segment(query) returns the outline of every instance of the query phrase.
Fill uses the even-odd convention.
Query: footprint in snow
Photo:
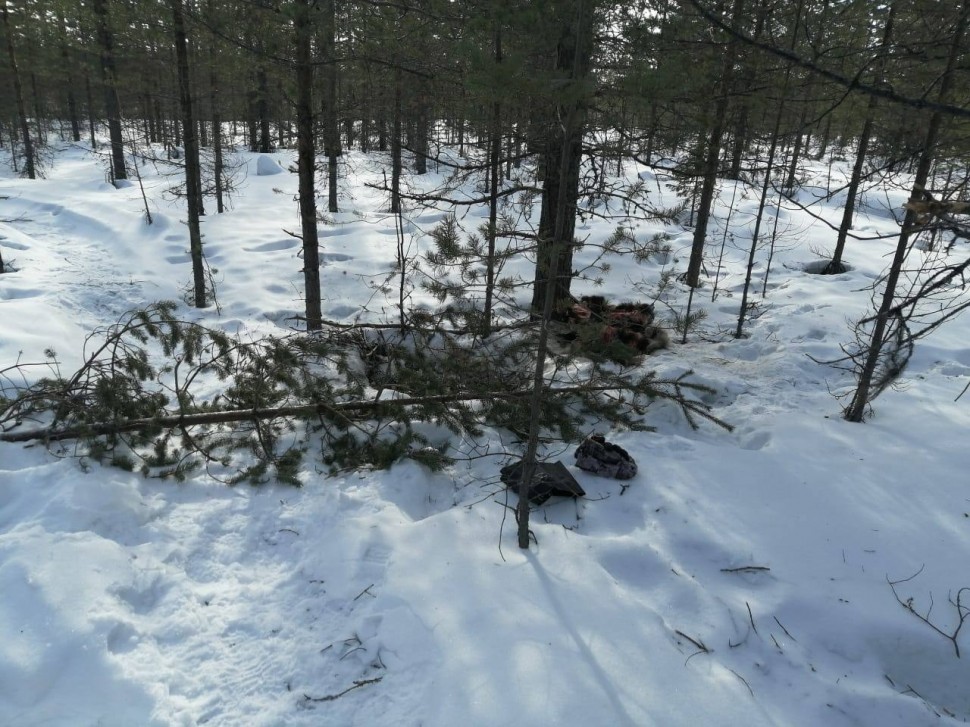
[[[740,441],[740,448],[747,450],[759,450],[768,446],[771,442],[771,433],[764,431],[757,431],[748,433],[739,433]]]
[[[298,240],[294,239],[283,239],[264,243],[250,247],[244,247],[243,250],[247,252],[274,252],[292,249],[300,244]]]
[[[139,633],[130,625],[125,623],[119,623],[110,630],[107,635],[107,648],[110,653],[115,654],[121,654],[130,652],[137,646],[141,638]]]
[[[144,614],[153,610],[169,590],[170,584],[164,583],[162,577],[157,575],[148,582],[122,587],[115,591],[115,595],[122,601],[135,613]],[[137,580],[147,580],[145,577]]]
[[[319,256],[322,262],[343,262],[353,260],[353,256],[339,253],[323,253]]]
[[[0,299],[6,299],[10,300],[19,299],[27,299],[42,296],[44,292],[42,289],[11,286],[5,286],[0,292]]]
[[[12,241],[5,238],[0,238],[0,247],[8,248],[14,250],[23,251],[29,249],[28,245]]]
[[[335,227],[329,227],[319,230],[319,237],[331,237],[347,235],[354,231],[354,228],[348,225]]]

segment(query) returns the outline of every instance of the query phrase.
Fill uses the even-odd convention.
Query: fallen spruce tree
[[[176,318],[175,304],[164,302],[130,313],[87,339],[82,366],[70,376],[61,376],[53,351],[47,364],[51,375],[29,384],[23,363],[0,371],[0,442],[76,442],[72,453],[156,476],[182,478],[202,465],[225,482],[278,480],[296,483],[299,466],[310,447],[319,448],[323,462],[334,470],[366,466],[386,467],[403,457],[412,457],[436,469],[446,464],[456,450],[455,441],[473,442],[491,428],[522,435],[528,428],[531,388],[523,388],[534,360],[534,330],[518,326],[483,336],[437,324],[417,329],[335,326],[313,335],[300,334],[243,341],[213,329]],[[628,367],[558,356],[552,359],[541,405],[545,441],[579,441],[590,428],[607,425],[649,431],[643,420],[647,407],[658,400],[674,404],[694,427],[701,418],[726,427],[698,397],[714,393],[709,387],[689,381],[690,371],[668,380]]]

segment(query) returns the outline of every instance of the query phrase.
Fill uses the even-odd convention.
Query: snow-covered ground
[[[302,474],[304,485],[225,486],[199,475],[179,485],[59,456],[42,448],[0,443],[0,724],[13,726],[266,725],[576,725],[868,725],[908,727],[970,720],[970,658],[896,602],[889,579],[900,596],[947,634],[959,628],[961,613],[948,600],[970,584],[969,400],[954,401],[970,379],[967,318],[948,324],[919,345],[901,388],[878,398],[873,419],[859,426],[842,421],[834,394],[852,385],[844,373],[812,361],[837,358],[895,241],[849,242],[846,274],[821,278],[804,270],[834,244],[834,233],[797,210],[783,210],[766,296],[760,297],[767,248],[755,269],[758,311],[742,339],[732,339],[756,195],[739,190],[716,301],[706,286],[694,300],[709,316],[688,340],[643,362],[667,375],[689,370],[719,392],[708,401],[736,430],[691,429],[668,408],[647,416],[658,432],[609,434],[639,461],[640,473],[629,488],[573,470],[588,498],[550,503],[533,514],[538,546],[520,552],[503,508],[495,457],[463,462],[437,475],[410,461],[381,471],[326,477],[311,459]],[[170,181],[143,167],[154,223],[148,226],[138,185],[116,189],[104,181],[104,166],[81,148],[59,150],[45,180],[31,182],[0,172],[0,251],[17,271],[0,276],[0,370],[18,361],[40,361],[51,347],[66,372],[80,364],[85,336],[134,307],[181,296],[191,277],[182,207],[161,194]],[[280,332],[303,310],[299,250],[295,175],[256,176],[256,157],[239,155],[245,166],[229,213],[204,218],[206,252],[215,272],[222,315],[181,306],[180,314],[245,336]],[[379,214],[385,198],[364,182],[379,179],[373,162],[351,154],[352,180],[343,191],[343,211],[321,229],[323,314],[344,322],[393,314],[395,298],[376,289],[395,264],[394,222]],[[622,300],[654,291],[664,265],[616,259],[601,291]],[[896,227],[878,189],[856,227],[888,233]],[[673,269],[684,270],[691,235],[671,226]],[[416,244],[441,213],[414,211],[409,226]],[[687,291],[676,283],[666,289],[662,316],[683,308]],[[675,201],[663,183],[641,169],[656,203]],[[596,243],[613,229],[608,222],[586,221],[581,232]],[[723,222],[734,187],[723,184],[717,218]],[[818,210],[836,222],[841,215],[837,198]],[[970,636],[961,633],[956,644],[970,653]]]

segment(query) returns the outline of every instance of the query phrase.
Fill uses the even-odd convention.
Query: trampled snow
[[[381,471],[327,476],[311,456],[301,473],[302,485],[225,486],[200,474],[178,485],[75,459],[65,450],[0,443],[0,724],[24,727],[175,725],[518,725],[690,725],[940,725],[970,720],[970,657],[899,604],[891,589],[947,634],[957,630],[961,615],[950,600],[970,584],[969,399],[956,399],[970,380],[967,319],[956,319],[920,342],[900,388],[881,395],[865,425],[843,422],[836,394],[852,388],[848,374],[816,362],[838,358],[851,321],[863,315],[894,240],[849,241],[847,274],[824,277],[805,272],[836,235],[795,207],[779,212],[780,238],[763,298],[767,248],[755,268],[756,309],[741,340],[732,338],[756,200],[740,187],[715,301],[709,281],[694,300],[709,315],[689,337],[641,364],[668,376],[688,371],[718,392],[707,400],[734,431],[704,425],[694,432],[672,408],[652,407],[647,416],[656,433],[607,432],[639,462],[640,473],[628,486],[571,469],[588,494],[584,500],[553,500],[533,513],[537,546],[520,552],[498,478],[501,456],[476,459],[434,474],[411,460]],[[5,167],[0,184],[0,252],[16,271],[0,276],[0,367],[41,360],[53,348],[65,373],[81,364],[86,335],[155,300],[181,300],[192,274],[182,203],[164,191],[173,182],[148,164],[141,169],[154,222],[148,225],[138,183],[118,189],[105,182],[103,163],[83,148],[59,149],[43,181],[20,180]],[[180,315],[250,337],[289,330],[303,306],[295,175],[257,176],[257,155],[237,154],[242,166],[228,213],[204,217],[205,250],[216,281],[221,314],[180,304]],[[347,154],[340,212],[320,224],[324,316],[344,322],[394,317],[396,299],[380,290],[395,268],[396,234],[383,194],[364,183],[379,181],[378,159]],[[672,252],[645,264],[614,258],[604,288],[573,291],[649,300],[664,269],[685,269],[691,234],[671,225]],[[855,227],[890,234],[896,227],[883,195],[873,192]],[[420,252],[441,211],[410,210],[406,238]],[[686,302],[686,289],[674,281],[656,306],[668,323]],[[719,244],[733,187],[723,183],[711,245]],[[579,226],[591,244],[607,238],[613,225],[589,218]],[[641,167],[656,204],[676,201],[663,183]],[[816,206],[830,220],[842,214],[835,200]],[[956,644],[970,653],[970,636],[961,633]],[[273,154],[288,169],[294,153]]]

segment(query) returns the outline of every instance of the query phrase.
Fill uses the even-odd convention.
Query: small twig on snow
[[[320,697],[312,697],[304,693],[304,700],[307,702],[320,702],[333,701],[343,696],[353,690],[364,686],[382,681],[383,677],[377,677],[372,679],[356,680],[353,682],[353,686],[349,687],[341,692]]]
[[[710,649],[701,641],[699,639],[695,639],[689,636],[683,632],[679,630],[675,630],[675,634],[685,639],[691,643],[699,649],[699,653],[710,653]]]
[[[750,566],[746,566],[731,568],[724,568],[720,569],[721,572],[730,573],[766,572],[770,571],[770,567],[762,566],[752,565]]]
[[[952,633],[948,633],[931,621],[930,617],[934,604],[932,593],[930,593],[930,604],[924,615],[918,612],[914,605],[912,596],[904,601],[899,595],[896,589],[896,585],[915,579],[924,569],[925,563],[917,572],[910,577],[893,581],[886,577],[894,596],[898,603],[937,633],[950,641],[953,645],[956,657],[961,657],[958,639],[961,630],[970,616],[970,606],[963,604],[964,593],[970,593],[970,587],[963,587],[958,590],[955,599],[951,596],[948,600],[955,607],[957,614],[957,624]]]

